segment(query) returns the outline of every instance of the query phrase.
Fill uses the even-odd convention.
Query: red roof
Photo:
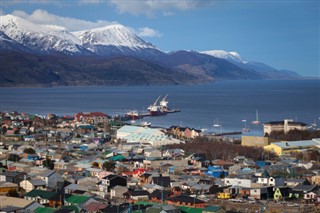
[[[108,206],[102,203],[97,202],[93,202],[89,204],[86,206],[86,209],[91,212],[97,211],[103,209],[107,207]]]
[[[139,169],[135,169],[133,173],[134,174],[141,174],[145,173],[145,169],[141,168],[137,168]]]
[[[122,172],[122,175],[125,176],[132,176],[133,174],[134,173],[129,171],[127,172]]]

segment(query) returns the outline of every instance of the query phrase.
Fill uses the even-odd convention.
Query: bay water
[[[168,127],[172,125],[186,126],[198,129],[206,129],[210,132],[222,132],[241,131],[245,125],[252,130],[247,134],[262,134],[263,125],[252,125],[251,121],[256,120],[256,113],[261,123],[286,119],[304,122],[309,125],[320,122],[320,80],[241,80],[239,81],[221,81],[195,85],[153,86],[101,86],[67,87],[29,88],[0,88],[0,110],[24,112],[31,114],[47,115],[49,113],[60,115],[73,115],[78,112],[103,112],[111,116],[122,115],[130,110],[136,110],[140,112],[146,112],[149,105],[154,103],[158,96],[163,97],[168,94],[169,107],[181,109],[181,112],[155,117],[146,117],[142,119],[151,122],[154,126]],[[220,127],[213,127],[218,123]]]

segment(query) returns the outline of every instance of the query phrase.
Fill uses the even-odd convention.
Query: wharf
[[[146,117],[151,116],[149,112],[144,112],[139,114],[139,118],[143,118]]]
[[[138,117],[141,118],[151,116],[150,112],[142,112],[141,114],[140,112]],[[174,113],[181,112],[181,110],[176,109],[174,110],[169,110],[165,112],[167,113],[162,115],[165,115],[170,113]]]

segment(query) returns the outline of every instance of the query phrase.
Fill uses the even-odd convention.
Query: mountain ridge
[[[252,63],[243,61],[238,53],[219,50],[201,52],[180,50],[169,53],[163,52],[150,43],[146,42],[135,34],[128,28],[119,24],[75,32],[70,32],[65,28],[58,26],[36,24],[12,15],[1,16],[0,35],[1,61],[4,65],[0,77],[0,86],[29,85],[45,85],[49,86],[56,85],[119,85],[160,84],[182,84],[197,83],[215,80],[242,79],[272,79],[297,78],[302,77],[291,71],[280,71],[265,64],[256,62]],[[83,61],[84,66],[79,66],[78,61]],[[56,74],[59,69],[61,74]],[[117,68],[119,72],[114,72]]]

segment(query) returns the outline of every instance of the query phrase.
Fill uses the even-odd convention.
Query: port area
[[[141,112],[143,113],[139,113],[139,118],[142,118],[152,116],[150,112]],[[178,110],[174,109],[176,110],[170,110],[166,111],[166,114],[162,114],[160,115],[165,115],[171,113],[176,113],[181,111],[177,109]]]

